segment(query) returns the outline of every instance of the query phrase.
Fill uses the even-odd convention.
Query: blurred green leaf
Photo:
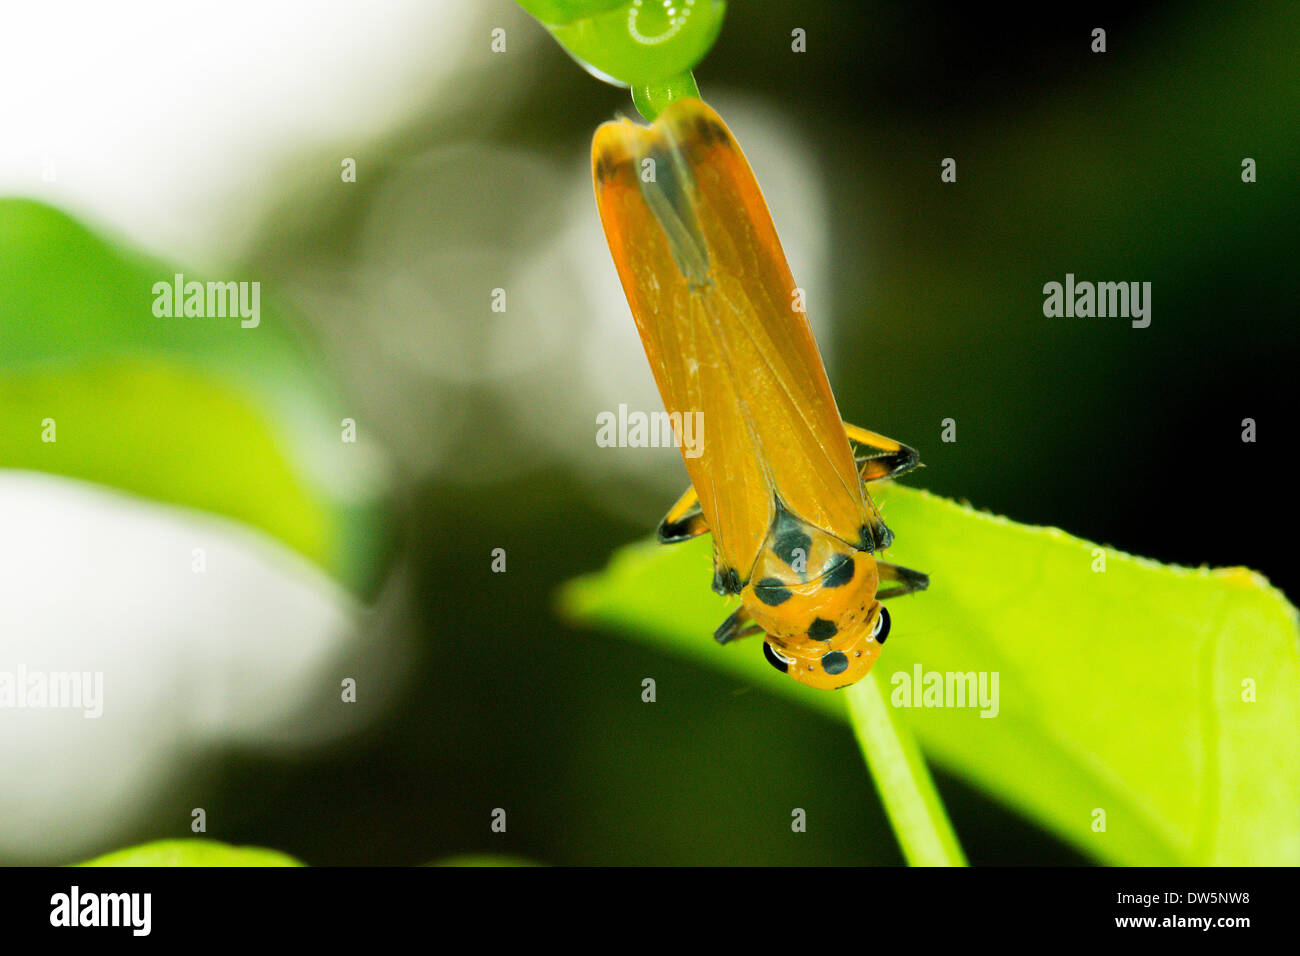
[[[541,22],[568,53],[600,79],[632,86],[648,86],[688,73],[706,56],[721,29],[726,7],[724,0],[696,0],[692,4],[682,0],[672,6],[653,0],[517,0],[524,9]]]
[[[931,573],[931,590],[892,602],[893,632],[882,660],[894,704],[915,672],[987,672],[999,675],[997,716],[981,717],[980,708],[900,707],[930,758],[1033,819],[1100,861],[1128,865],[1300,864],[1300,644],[1295,608],[1260,576],[1244,569],[1196,570],[1163,565],[1090,544],[1056,529],[1025,526],[913,489],[891,485],[876,495],[898,537],[888,560]],[[632,545],[615,555],[606,571],[568,583],[560,598],[567,614],[693,658],[840,719],[846,719],[846,697],[804,687],[770,669],[751,642],[719,648],[709,637],[730,606],[708,591],[710,542],[704,537],[683,546]],[[1105,812],[1105,832],[1093,831],[1097,810]],[[1094,571],[1097,553],[1104,553],[1105,571]]]
[[[299,340],[270,296],[262,295],[258,327],[243,328],[239,318],[159,318],[153,314],[154,286],[184,272],[186,280],[206,278],[110,244],[59,211],[29,200],[0,200],[0,467],[45,471],[93,481],[166,502],[216,512],[267,531],[362,592],[373,586],[384,544],[382,460],[366,447],[364,422],[355,445],[341,441],[341,420],[357,415],[320,372],[306,343]],[[56,442],[42,441],[45,420],[54,420]],[[258,276],[232,275],[221,279],[255,281]]]
[[[253,847],[237,847],[215,841],[194,839],[158,841],[109,853],[78,865],[89,867],[297,867],[302,865],[299,861],[281,852]]]

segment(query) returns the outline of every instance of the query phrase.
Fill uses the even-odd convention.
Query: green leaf
[[[215,841],[194,839],[190,840],[163,840],[112,852],[77,865],[89,867],[297,867],[302,865],[299,861],[281,852],[253,847],[237,847]]]
[[[656,0],[518,0],[522,7],[541,22],[570,55],[600,79],[632,86],[650,86],[690,72],[710,50],[721,28],[726,6],[724,0],[701,0],[669,6]]]
[[[318,363],[268,289],[263,290],[257,327],[242,327],[240,318],[167,318],[154,315],[155,283],[172,283],[179,272],[188,280],[212,279],[111,244],[52,207],[27,200],[0,201],[0,467],[37,470],[93,481],[161,501],[219,513],[267,531],[363,593],[383,567],[385,482],[379,459],[363,442],[342,442],[341,420],[358,414],[318,370]],[[258,281],[253,275],[222,275],[221,281]]]
[[[931,574],[930,591],[892,601],[893,631],[880,663],[895,706],[918,667],[929,672],[998,674],[997,714],[982,718],[980,707],[898,707],[930,759],[1041,824],[1101,862],[1130,865],[1296,865],[1300,857],[1300,637],[1295,609],[1259,575],[1244,569],[1207,570],[1167,566],[1088,543],[1056,529],[1023,526],[914,489],[891,485],[875,493],[897,538],[887,559]],[[846,697],[805,687],[771,670],[751,643],[719,647],[708,636],[730,607],[708,590],[710,542],[705,538],[677,547],[637,544],[616,554],[606,571],[568,583],[560,598],[567,614],[687,656],[839,719],[846,719]],[[1093,828],[1104,811],[1104,832]]]

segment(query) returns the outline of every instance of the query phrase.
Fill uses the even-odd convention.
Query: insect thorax
[[[832,641],[836,636],[858,628],[866,619],[875,600],[878,578],[872,555],[807,522],[778,505],[776,514],[742,595],[755,620],[779,647],[794,643]]]

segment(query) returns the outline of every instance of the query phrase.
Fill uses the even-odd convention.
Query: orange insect
[[[880,653],[890,625],[881,600],[928,587],[928,576],[875,558],[893,539],[862,484],[915,468],[919,455],[906,445],[843,422],[766,203],[745,157],[719,115],[697,99],[675,100],[649,128],[624,120],[602,124],[593,141],[594,188],[604,231],[664,404],[670,413],[699,414],[705,430],[696,457],[683,456],[692,486],[670,510],[657,531],[662,542],[679,542],[711,530],[714,548],[714,591],[741,597],[742,604],[714,633],[720,644],[762,631],[768,662],[802,683],[821,688],[843,688],[865,676]],[[850,440],[863,450],[856,460]]]

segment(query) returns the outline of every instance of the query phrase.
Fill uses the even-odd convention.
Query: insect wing
[[[879,520],[859,484],[849,444],[805,313],[797,310],[796,288],[767,207],[746,160],[718,115],[701,101],[687,99],[672,103],[651,129],[625,121],[602,125],[592,147],[597,200],[606,236],[667,410],[703,413],[702,453],[684,460],[722,561],[746,578],[775,516],[775,496],[801,518],[851,543],[858,542],[862,525]]]

